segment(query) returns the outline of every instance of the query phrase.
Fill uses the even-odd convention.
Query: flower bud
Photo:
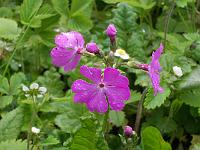
[[[32,127],[31,129],[32,133],[33,133],[37,134],[40,133],[40,129],[36,128],[37,127]]]
[[[114,25],[113,24],[109,24],[110,25],[107,27],[106,31],[107,37],[108,35],[113,43],[115,40],[115,36],[116,38],[117,31]]]
[[[124,135],[127,137],[131,137],[133,135],[133,131],[132,127],[128,126],[125,126],[124,129]]]
[[[92,42],[91,42],[86,45],[86,49],[88,52],[96,54],[99,53],[99,48],[96,43]]]
[[[174,66],[173,69],[174,74],[179,77],[181,77],[183,74],[182,69],[180,67],[176,66]]]

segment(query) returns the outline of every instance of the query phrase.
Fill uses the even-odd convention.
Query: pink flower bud
[[[96,43],[92,42],[88,43],[86,46],[86,50],[91,53],[95,53],[95,54],[99,53],[99,48]]]
[[[131,137],[133,135],[133,131],[132,127],[128,126],[125,126],[124,129],[124,135],[127,137]]]
[[[111,41],[115,41],[115,36],[116,38],[117,31],[114,25],[113,24],[109,24],[109,25],[106,30],[107,37],[108,36],[109,36],[111,40]]]

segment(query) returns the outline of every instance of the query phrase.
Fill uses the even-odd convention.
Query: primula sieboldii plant
[[[101,58],[106,66],[105,68],[99,68],[89,67],[85,65],[80,67],[80,73],[92,82],[89,83],[84,80],[80,79],[75,81],[72,85],[72,92],[75,93],[74,98],[74,102],[79,103],[83,103],[87,105],[88,110],[92,112],[105,113],[110,109],[112,110],[119,111],[123,109],[126,101],[130,98],[130,94],[129,81],[127,77],[121,74],[117,67],[118,66],[117,61],[114,60],[114,56],[116,56],[123,61],[130,59],[128,54],[125,50],[117,49],[117,42],[116,38],[117,34],[117,28],[112,24],[110,24],[105,31],[106,35],[110,38],[110,51],[107,55],[99,48],[95,42],[89,42],[84,48],[84,39],[80,32],[72,31],[58,34],[55,38],[56,47],[52,49],[51,54],[53,64],[58,67],[63,67],[66,72],[75,69],[80,61],[81,57],[84,53],[89,53],[97,56]],[[164,48],[161,43],[160,46],[152,55],[152,60],[150,64],[135,63],[134,68],[141,69],[147,71],[154,89],[154,95],[156,96],[158,92],[161,93],[164,91],[160,84],[160,74],[161,68],[159,60]]]
[[[110,109],[118,111],[123,109],[124,105],[125,107],[124,101],[129,99],[130,97],[129,81],[127,77],[123,76],[117,69],[109,67],[105,69],[103,75],[101,69],[97,68],[93,68],[85,66],[81,66],[80,71],[83,76],[89,79],[93,83],[89,83],[85,81],[80,79],[75,81],[72,86],[72,90],[75,94],[74,99],[75,102],[86,103],[88,109],[92,112],[97,111],[95,112],[104,113],[108,110],[109,105]]]

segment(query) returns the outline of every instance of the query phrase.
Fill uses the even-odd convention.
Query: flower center
[[[84,48],[77,48],[77,52],[78,54],[82,54],[84,50],[82,49]]]
[[[103,88],[105,86],[104,83],[100,83],[99,86],[101,88]]]

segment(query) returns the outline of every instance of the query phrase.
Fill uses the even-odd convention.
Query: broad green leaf
[[[11,103],[13,99],[13,96],[0,96],[0,109],[4,108],[5,107]]]
[[[41,142],[43,143],[40,143],[44,146],[50,145],[54,145],[60,143],[58,139],[51,135],[49,136],[48,137],[48,138]]]
[[[187,4],[193,2],[194,4],[195,0],[177,0],[175,1],[177,6],[180,7],[184,8],[185,6],[186,8]]]
[[[67,16],[69,15],[69,0],[51,0],[52,3],[54,8],[58,13],[62,15]]]
[[[20,29],[18,27],[17,22],[11,19],[1,18],[0,19],[0,38],[8,39],[10,40],[14,40],[19,34]]]
[[[78,116],[74,114],[74,115],[66,113],[59,115],[55,118],[55,124],[59,127],[60,127],[62,131],[69,133],[75,133],[73,132],[77,131],[78,128],[80,128],[81,123]]]
[[[39,76],[37,80],[40,84],[41,82],[41,85],[46,87],[51,96],[58,97],[64,96],[63,95],[64,93],[63,92],[64,84],[60,79],[61,74],[60,76],[59,72],[58,74],[54,68],[51,69],[45,72],[43,76]]]
[[[109,118],[113,124],[117,126],[118,127],[123,125],[125,121],[125,115],[123,111],[113,111],[113,110],[109,112]]]
[[[71,10],[70,12],[72,16],[75,15],[77,15],[79,13],[83,13],[83,14],[88,16],[89,14],[90,16],[91,10],[91,5],[93,1],[94,0],[86,0],[82,1],[78,0],[73,0],[71,6]]]
[[[27,150],[27,141],[16,140],[14,139],[15,140],[10,140],[4,141],[0,143],[0,149],[3,150]]]
[[[142,148],[144,150],[170,150],[172,149],[169,143],[165,142],[163,139],[161,134],[157,128],[153,127],[149,126],[151,127],[146,127],[146,128],[142,130],[141,138],[141,142]]]
[[[37,14],[35,13],[37,13],[39,9],[42,4],[43,0],[24,0],[21,6],[20,11],[20,15],[21,21],[22,23],[27,25],[31,23],[32,22],[30,22],[33,16]]]
[[[7,78],[4,77],[0,75],[0,92],[1,92],[5,94],[9,94],[10,89],[9,88],[9,83],[7,79]]]
[[[23,80],[24,82],[25,78],[25,75],[22,73],[15,73],[17,74],[13,74],[10,79],[10,94],[13,95],[17,95],[20,91],[21,85]]]
[[[160,107],[164,102],[168,96],[169,96],[171,92],[169,88],[168,86],[167,88],[166,84],[164,87],[163,85],[164,92],[162,93],[158,93],[155,97],[154,95],[154,91],[152,87],[148,89],[148,92],[145,99],[144,106],[146,109],[155,109],[156,107]]]
[[[189,75],[182,80],[179,86],[180,89],[190,89],[190,88],[192,89],[194,87],[200,87],[200,66],[199,66],[193,70]]]
[[[18,138],[17,137],[20,132],[20,130],[23,124],[23,110],[22,108],[18,108],[10,112],[5,115],[4,116],[0,121],[0,141],[4,141],[14,139]]]

